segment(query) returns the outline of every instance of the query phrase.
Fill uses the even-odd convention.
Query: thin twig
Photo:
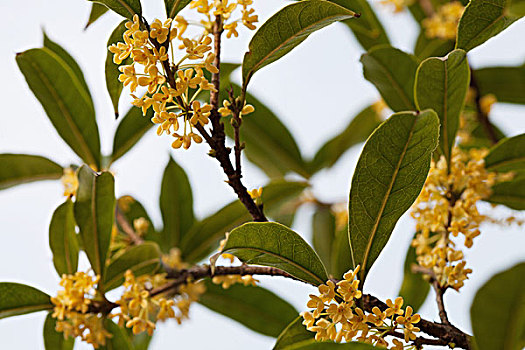
[[[488,137],[492,144],[496,144],[499,140],[493,125],[492,124],[489,119],[489,116],[486,114],[481,106],[481,101],[482,95],[481,97],[479,86],[475,77],[474,70],[470,67],[471,73],[470,87],[474,90],[475,94],[474,98],[475,100],[476,112],[476,116],[478,121],[483,127]]]
[[[118,206],[116,206],[115,211],[116,220],[124,232],[129,237],[131,242],[135,245],[139,245],[143,243],[144,242],[142,238],[137,234],[122,212]]]

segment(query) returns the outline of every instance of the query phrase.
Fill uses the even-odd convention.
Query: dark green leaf
[[[372,132],[381,123],[381,118],[375,110],[373,106],[369,106],[363,110],[351,120],[347,127],[340,133],[325,143],[317,152],[314,158],[311,162],[312,172],[315,172],[325,167],[329,168],[333,166],[348,149],[358,143],[365,141]]]
[[[142,10],[140,0],[88,0],[93,2],[102,4],[120,15],[129,19],[132,19],[135,14],[139,15],[140,18],[142,14]]]
[[[499,102],[503,102],[525,104],[525,94],[522,92],[525,91],[525,65],[518,67],[491,67],[474,70],[473,74],[481,96],[489,94],[494,94]]]
[[[218,247],[218,241],[224,238],[225,233],[242,224],[251,220],[251,217],[245,208],[239,200],[235,200],[218,211],[200,222],[196,223],[189,233],[185,236],[180,245],[184,261],[195,262],[207,257],[205,256]],[[301,182],[276,181],[264,187],[262,196],[265,212],[275,212],[291,199],[296,198],[308,185]]]
[[[525,263],[520,263],[512,268],[495,275],[485,284],[478,290],[471,307],[471,317],[472,327],[478,350],[517,350],[522,349],[525,344],[525,340],[523,336],[525,333],[525,278]]]
[[[58,133],[73,150],[78,155],[87,163],[91,165],[100,166],[100,144],[93,103],[89,94],[73,70],[64,59],[48,48],[33,49],[17,54],[16,59],[19,67],[24,75],[29,86],[44,108],[48,116]]]
[[[307,0],[289,5],[283,8],[264,23],[255,34],[249,44],[249,50],[244,57],[242,70],[243,80],[243,88],[246,89],[249,81],[254,73],[258,70],[282,57],[306,39],[310,34],[335,22],[345,20],[354,17],[355,13],[338,5],[322,0]]]
[[[164,0],[166,11],[167,17],[170,18],[175,18],[176,15],[185,7],[192,1],[190,0]]]
[[[140,108],[132,107],[126,115],[122,119],[118,126],[114,137],[113,146],[113,150],[111,158],[111,162],[113,162],[122,156],[131,149],[134,145],[138,143],[144,134],[154,125],[150,120],[153,115],[153,110],[150,108],[144,117]]]
[[[222,252],[233,254],[243,262],[247,264],[270,266],[278,268],[305,282],[315,285],[325,283],[328,278],[326,270],[323,264],[315,252],[302,237],[284,225],[270,222],[260,223],[253,222],[245,224],[232,230]]]
[[[513,209],[518,210],[525,210],[525,177],[518,177],[512,181],[499,183],[492,187],[492,193],[486,201],[496,204],[501,204]]]
[[[78,243],[75,230],[76,224],[73,211],[73,202],[68,198],[65,203],[61,204],[55,211],[51,220],[49,231],[49,243],[53,256],[53,262],[57,273],[61,276],[64,274],[73,274],[77,271],[79,250]]]
[[[160,266],[160,257],[161,253],[157,244],[152,242],[145,242],[139,245],[133,246],[121,255],[120,255],[107,266],[106,273],[104,279],[105,292],[118,287],[124,282],[124,275],[127,270],[131,270],[135,276],[138,276],[156,271]]]
[[[335,239],[333,243],[332,252],[332,262],[331,264],[332,268],[331,272],[335,278],[342,278],[343,275],[351,269],[353,268],[352,262],[352,258],[349,241],[348,232],[348,225],[344,225],[346,226],[336,232]]]
[[[104,350],[135,350],[130,340],[127,335],[125,330],[107,318],[104,322],[105,328],[112,336],[111,338],[106,338],[106,346],[100,346],[99,349]]]
[[[29,313],[52,309],[53,306],[48,295],[35,288],[23,284],[6,282],[0,282],[0,319],[13,316],[21,315]]]
[[[315,342],[315,333],[308,331],[302,323],[304,319],[300,316],[294,319],[281,333],[278,337],[277,341],[272,350],[282,350],[289,349],[294,347],[301,346]]]
[[[416,74],[415,89],[415,99],[418,110],[429,109],[433,109],[437,114],[440,119],[440,140],[438,149],[439,153],[444,155],[448,162],[450,161],[452,149],[454,145],[456,136],[459,126],[460,115],[463,109],[467,92],[469,87],[470,77],[470,70],[465,51],[461,50],[454,50],[445,57],[441,58],[428,58],[421,63]]]
[[[46,350],[72,350],[74,346],[75,339],[69,336],[66,340],[64,337],[64,333],[56,331],[56,319],[51,316],[52,313],[49,313],[46,318],[44,325],[43,331],[44,345]]]
[[[0,154],[0,190],[8,188],[20,184],[43,180],[59,179],[63,174],[63,170],[61,166],[46,158],[40,156],[20,154]]]
[[[187,176],[183,169],[170,157],[170,159],[164,171],[160,196],[160,205],[164,226],[161,236],[161,249],[165,252],[174,247],[178,247],[181,240],[183,239],[195,222],[193,207],[193,203],[192,190]]]
[[[75,219],[80,230],[80,235],[82,239],[84,249],[95,273],[103,278],[106,262],[107,255],[110,243],[114,217],[115,206],[114,183],[114,179],[110,172],[94,173],[88,166],[84,165],[78,169],[79,187],[78,187],[76,200],[74,206],[74,211]]]
[[[414,50],[414,54],[421,60],[431,57],[440,57],[445,56],[454,49],[455,44],[454,40],[446,40],[438,38],[428,38],[425,33],[425,29],[422,29],[418,37]]]
[[[412,272],[411,269],[412,265],[417,264],[416,257],[415,248],[410,245],[405,259],[404,268],[404,278],[398,294],[399,296],[403,297],[405,305],[409,305],[416,311],[421,307],[426,299],[430,289],[430,285],[429,282],[424,280],[421,274]]]
[[[363,71],[365,78],[375,85],[378,90],[385,101],[393,111],[415,110],[414,95],[414,84],[416,71],[418,67],[418,63],[417,58],[391,46],[382,45],[372,49],[361,57],[361,61],[363,65]]]
[[[360,279],[364,284],[366,275],[386,244],[398,219],[412,204],[420,193],[429,171],[431,155],[437,145],[439,133],[439,121],[435,112],[428,110],[420,113],[408,112],[394,114],[372,134],[365,145],[358,162],[353,176],[349,202],[349,236],[354,267],[361,264]]]
[[[132,331],[129,328],[128,330],[130,334],[131,340],[133,347],[134,350],[148,350],[152,337],[147,334],[147,332],[143,332],[136,335],[133,335]]]
[[[84,29],[86,29],[103,15],[108,11],[107,7],[98,3],[93,3],[91,9],[88,21]]]
[[[113,105],[116,118],[119,114],[118,107],[119,102],[123,89],[123,84],[118,79],[120,74],[119,67],[122,65],[130,65],[134,60],[130,57],[126,58],[121,64],[116,64],[114,61],[114,55],[108,49],[106,56],[105,69],[106,87]],[[127,29],[124,24],[128,21],[124,20],[114,29],[108,40],[107,47],[109,47],[123,41],[123,34]],[[128,113],[129,114],[138,115],[139,108],[134,108],[132,107]],[[114,155],[114,159],[119,158]],[[115,137],[115,143],[116,141],[116,135]]]
[[[525,133],[514,137],[501,140],[498,144],[491,149],[489,154],[485,158],[485,167],[490,171],[506,172],[510,171],[525,170]]]
[[[199,303],[210,309],[234,320],[254,331],[272,337],[277,337],[280,333],[297,314],[297,311],[287,302],[275,294],[261,287],[245,286],[239,284],[235,284],[226,289],[207,280],[206,283],[206,293],[199,298]]]
[[[313,238],[312,243],[315,250],[326,267],[328,272],[332,273],[331,265],[333,244],[335,240],[336,228],[335,216],[334,215],[329,207],[321,207],[316,209],[316,211],[313,216],[312,223]]]

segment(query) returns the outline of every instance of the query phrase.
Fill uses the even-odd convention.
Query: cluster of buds
[[[464,10],[464,6],[458,1],[452,1],[441,6],[433,16],[423,20],[422,24],[425,29],[425,35],[429,38],[436,38],[446,40],[451,40],[456,37],[457,27]]]
[[[355,340],[383,347],[389,347],[396,350],[404,348],[404,343],[397,339],[392,339],[392,345],[384,338],[388,336],[400,336],[406,343],[416,339],[416,333],[421,330],[415,326],[420,320],[420,316],[413,313],[413,309],[409,305],[404,311],[402,308],[404,300],[399,296],[394,302],[388,298],[387,302],[388,308],[382,312],[378,307],[374,307],[369,314],[358,306],[362,293],[359,289],[360,281],[355,278],[359,270],[359,266],[353,271],[347,272],[343,277],[344,279],[336,283],[330,280],[318,287],[319,295],[311,294],[307,306],[315,310],[307,312],[302,312],[303,323],[308,330],[316,333],[315,340],[320,341],[351,342]]]

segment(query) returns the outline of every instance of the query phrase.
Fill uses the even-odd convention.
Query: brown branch
[[[120,207],[116,206],[115,211],[116,220],[119,225],[126,234],[130,239],[131,243],[135,245],[139,245],[143,243],[144,242],[142,238],[137,234],[122,212],[119,208]]]
[[[222,21],[222,17],[217,14],[213,28],[214,42],[214,52],[215,56],[214,65],[219,71],[219,72],[212,74],[211,82],[214,87],[216,91],[210,91],[210,103],[214,109],[218,109],[219,107],[220,78],[220,65],[221,45],[221,37],[223,30]]]
[[[481,106],[481,100],[482,96],[480,94],[479,86],[476,79],[475,80],[474,70],[470,67],[471,74],[470,87],[474,90],[475,94],[474,99],[475,97],[476,116],[478,121],[483,127],[492,144],[496,144],[499,140],[493,125],[492,124],[489,119],[489,117],[483,110]]]

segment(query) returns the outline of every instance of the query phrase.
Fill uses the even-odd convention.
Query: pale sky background
[[[89,14],[90,4],[84,0],[1,0],[0,4],[2,43],[0,50],[1,102],[3,108],[0,126],[0,153],[22,153],[43,155],[64,166],[78,161],[75,155],[57,135],[40,105],[29,89],[15,62],[15,53],[42,45],[42,30],[71,53],[83,69],[94,100],[104,153],[110,152],[116,126],[104,79],[104,66],[107,38],[120,19],[117,15],[107,14],[86,31],[82,30]],[[363,51],[345,26],[336,24],[316,33],[286,57],[257,73],[251,83],[251,92],[270,106],[293,133],[305,157],[311,157],[322,143],[343,128],[351,116],[378,98],[378,93],[363,77],[359,58]],[[53,210],[63,201],[61,184],[56,180],[19,186],[0,192],[0,280],[26,283],[53,295],[57,292],[59,278],[54,270],[48,242],[48,227]],[[234,199],[233,193],[227,185],[217,163],[206,155],[207,145],[194,146],[188,151],[170,151],[171,138],[148,133],[135,148],[115,164],[117,195],[132,194],[143,203],[156,224],[160,224],[158,201],[161,176],[170,153],[187,171],[194,190],[195,211],[201,218]],[[451,321],[463,330],[470,332],[469,309],[474,293],[490,276],[525,259],[525,237],[523,229],[484,225],[474,247],[466,252],[468,264],[475,271],[460,293],[448,292],[446,301]],[[195,303],[191,311],[191,319],[179,326],[172,322],[159,325],[151,349],[191,348],[270,349],[275,340],[255,333]],[[414,222],[404,216],[398,224],[388,244],[369,275],[365,290],[383,299],[396,297],[401,282],[403,259],[414,229]],[[496,65],[519,65],[525,61],[525,21],[521,19],[504,33],[468,54],[473,67]],[[45,312],[0,320],[0,348],[22,350],[43,349],[42,330]],[[321,172],[312,179],[314,193],[324,201],[344,201],[347,197],[352,173],[360,151],[360,145],[347,153],[333,169]],[[407,13],[393,15],[388,9],[374,3],[394,46],[410,52],[417,35],[416,25]],[[280,294],[302,312],[306,309],[305,304],[313,288],[294,282],[276,278],[271,281],[262,277],[262,285]],[[497,104],[491,115],[496,124],[512,135],[525,132],[525,106]],[[226,41],[223,52],[224,62],[240,62],[252,33],[242,29],[240,38]],[[255,0],[255,7],[262,23],[286,3],[281,0]],[[245,165],[244,180],[248,188],[259,187],[267,182],[263,173],[253,166]],[[294,229],[310,239],[310,216],[313,209],[305,207],[299,212]],[[164,17],[162,0],[143,0],[145,18]],[[430,296],[420,312],[424,318],[438,320],[434,301]],[[127,102],[123,101],[120,109],[127,110]],[[89,348],[76,345],[77,350]],[[499,214],[509,213],[502,209]]]

